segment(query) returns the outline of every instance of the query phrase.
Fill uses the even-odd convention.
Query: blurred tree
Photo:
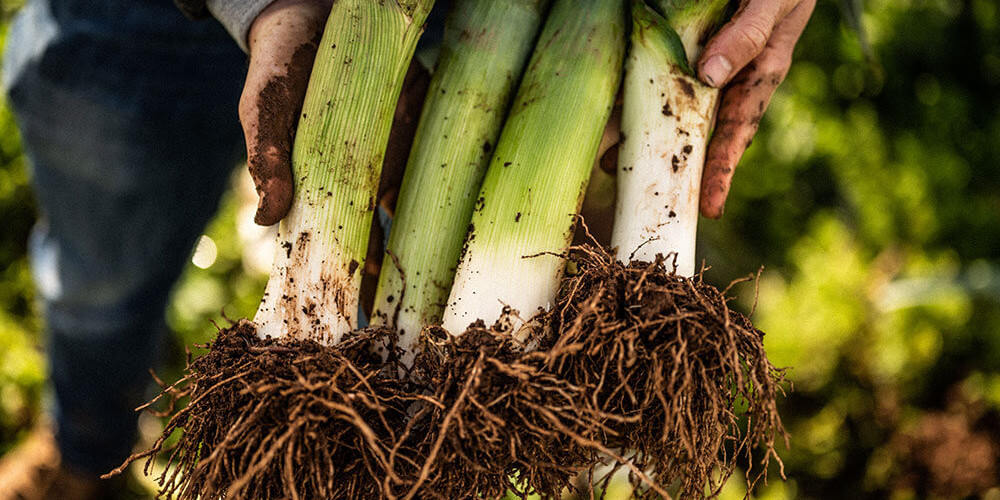
[[[837,2],[821,2],[798,48],[797,59],[737,175],[724,221],[703,223],[706,257],[720,282],[765,264],[755,322],[767,333],[766,343],[775,363],[793,367],[788,376],[796,385],[783,410],[793,442],[785,457],[790,482],[761,489],[762,498],[950,498],[982,493],[1000,494],[1000,430],[997,392],[1000,382],[1000,251],[1000,175],[995,159],[1000,150],[1000,11],[996,2],[985,0],[868,0],[860,18],[874,57],[866,57],[857,33],[849,29]]]
[[[33,305],[33,289],[26,255],[28,234],[35,218],[35,204],[21,150],[16,124],[4,101],[0,97],[0,453],[4,452],[19,435],[32,424],[39,407],[45,376],[44,360],[36,348],[40,323]],[[0,6],[0,40],[5,38],[9,14],[16,5],[4,0]]]

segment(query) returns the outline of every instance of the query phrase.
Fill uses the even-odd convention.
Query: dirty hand
[[[730,21],[706,44],[697,66],[699,78],[710,86],[723,89],[715,130],[708,147],[701,189],[700,211],[705,217],[721,218],[735,167],[754,136],[762,115],[777,87],[785,77],[790,67],[793,50],[816,4],[816,0],[741,0],[741,7]]]
[[[334,0],[275,0],[259,14],[251,26],[248,37],[250,64],[239,107],[239,116],[245,133],[249,171],[254,180],[259,197],[258,209],[255,215],[255,223],[266,226],[273,225],[285,216],[291,206],[293,187],[291,168],[291,150],[296,126],[322,30]]]

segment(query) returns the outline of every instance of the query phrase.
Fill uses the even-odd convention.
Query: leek
[[[467,0],[452,12],[446,24],[444,38],[404,176],[376,293],[373,323],[395,328],[400,336],[399,345],[411,355],[419,332],[424,326],[439,323],[459,259],[463,241],[481,184],[509,105],[543,19],[549,0]]]
[[[530,317],[540,308],[547,308],[555,297],[565,263],[564,251],[571,242],[575,219],[621,77],[625,46],[625,10],[623,2],[608,0],[559,0],[554,4],[519,87],[480,192],[442,322],[444,328],[456,336],[471,323],[480,319],[490,324],[501,318],[504,305],[518,313],[507,318],[519,324],[519,317]]]
[[[317,54],[291,154],[295,191],[290,211],[279,225],[275,259],[263,299],[255,317],[259,337],[310,339],[332,346],[357,326],[360,281],[383,159],[393,116],[403,79],[433,0],[339,0],[333,4]]]
[[[695,240],[697,229],[700,185],[708,141],[720,91],[702,84],[690,69],[689,61],[697,61],[702,48],[701,42],[719,26],[729,0],[657,0],[659,12],[642,0],[633,0],[633,23],[630,51],[626,66],[622,123],[623,140],[619,147],[618,174],[618,192],[612,246],[618,248],[618,261],[653,261],[658,254],[665,256],[675,254],[676,273],[692,276],[695,268]]]

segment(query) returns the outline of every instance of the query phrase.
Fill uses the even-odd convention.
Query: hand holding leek
[[[733,17],[706,45],[697,66],[700,79],[711,87],[723,89],[717,117],[716,129],[708,146],[704,175],[701,184],[700,210],[703,216],[717,219],[721,217],[735,167],[755,134],[761,117],[776,89],[789,70],[793,50],[816,4],[816,0],[743,0],[740,8]]]
[[[267,226],[275,224],[286,215],[291,204],[293,186],[291,167],[291,150],[293,138],[321,33],[333,0],[278,0],[273,2],[260,13],[251,26],[247,42],[251,56],[248,72],[240,102],[239,113],[246,139],[248,166],[260,197],[255,222]]]
[[[815,6],[815,0],[753,0],[742,2],[747,5],[738,11],[730,22],[708,41],[704,51],[689,61],[703,85],[721,90],[716,127],[708,143],[703,177],[700,182],[700,214],[713,219],[721,218],[735,168],[756,132],[759,122],[775,91],[789,70],[793,50]],[[602,156],[601,168],[610,174],[616,171],[616,155],[613,148],[606,158]],[[619,123],[613,122],[608,124],[612,137],[617,133]]]
[[[393,116],[405,75],[433,0],[398,0],[392,1],[340,0],[331,11],[319,45],[317,63],[310,77],[291,155],[295,185],[289,213],[280,223],[274,265],[255,319],[260,337],[312,339],[331,346],[356,328],[362,265],[365,259],[379,181]]]

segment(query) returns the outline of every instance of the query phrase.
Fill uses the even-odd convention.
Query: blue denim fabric
[[[137,415],[133,410],[141,403],[165,332],[163,313],[169,291],[182,270],[195,241],[215,209],[230,173],[245,151],[236,111],[246,67],[246,57],[215,21],[193,22],[183,17],[170,0],[30,0],[10,30],[4,62],[4,82],[20,128],[42,214],[30,241],[31,259],[48,329],[48,352],[58,440],[66,464],[89,474],[103,473],[120,464],[133,447]]]

